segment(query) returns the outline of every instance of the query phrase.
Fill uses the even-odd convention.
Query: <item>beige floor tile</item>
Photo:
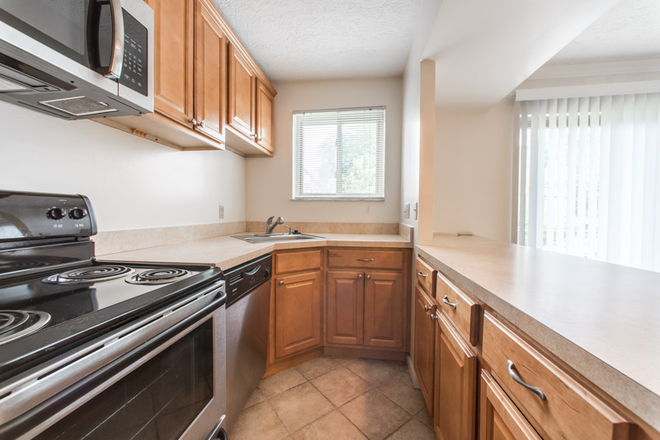
[[[412,415],[418,413],[420,409],[425,407],[424,399],[420,390],[413,388],[412,382],[407,370],[393,374],[390,379],[378,387],[380,391]]]
[[[400,427],[410,419],[410,415],[382,394],[377,390],[371,390],[340,407],[340,411],[367,436],[371,440],[381,440],[385,438]]]
[[[370,389],[370,386],[356,374],[344,367],[340,367],[336,369],[312,380],[312,384],[327,398],[336,406],[342,405]]]
[[[259,383],[258,388],[261,392],[264,398],[268,399],[289,389],[306,382],[305,378],[299,371],[294,368],[291,368],[264,379]]]
[[[347,363],[345,366],[373,386],[378,386],[390,380],[393,375],[406,369],[405,363],[403,362],[361,359],[357,359]]]
[[[257,388],[254,391],[248,400],[245,405],[245,408],[248,408],[258,403],[260,403],[266,400],[261,390]]]
[[[415,418],[421,422],[426,426],[431,429],[433,429],[433,420],[427,409],[425,405],[424,406],[416,415]]]
[[[268,402],[262,402],[244,410],[239,416],[235,424],[229,433],[229,438],[233,440],[279,440],[286,439],[289,433],[271,407]]]
[[[292,433],[315,420],[334,409],[333,405],[315,388],[309,383],[305,383],[296,387],[286,391],[272,398],[269,402],[275,412],[289,432]]]
[[[292,436],[293,440],[366,440],[366,437],[340,412],[335,410],[296,432]]]
[[[323,356],[307,362],[296,367],[297,370],[306,378],[310,380],[329,372],[341,365],[339,361],[329,356]]]
[[[436,436],[429,428],[415,418],[407,423],[388,438],[387,440],[436,440]]]

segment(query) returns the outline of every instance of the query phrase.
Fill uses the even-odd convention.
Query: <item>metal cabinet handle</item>
[[[279,283],[279,285],[283,285],[284,284],[284,280],[280,280]]]
[[[358,258],[357,261],[364,262],[370,262],[375,260],[372,258]]]
[[[447,295],[445,295],[442,299],[443,303],[449,306],[454,309],[456,309],[456,303],[451,303]]]
[[[360,279],[364,278],[362,277],[364,276],[360,273],[361,274],[358,274],[357,278]]]
[[[202,128],[206,127],[205,126],[205,121],[201,121],[196,125]]]
[[[421,271],[420,271],[416,274],[421,277],[426,278],[428,277],[428,274],[426,274]]]
[[[537,387],[531,386],[526,383],[518,376],[514,370],[515,366],[511,360],[507,360],[508,366],[508,371],[511,377],[514,381],[532,392],[536,395],[542,400],[545,400],[545,396],[543,392]]]
[[[438,319],[437,315],[433,314],[430,315],[430,320],[433,322]]]
[[[193,126],[194,127],[198,125],[198,121],[194,118],[190,119],[189,121]]]
[[[113,26],[113,40],[110,64],[107,68],[100,72],[102,74],[106,77],[114,79],[120,79],[123,67],[125,34],[124,27],[123,13],[120,0],[102,0],[101,3],[109,3]]]
[[[431,307],[427,305],[424,305],[424,311],[427,312],[431,310]]]
[[[259,137],[258,139],[261,143],[263,141],[263,137]]]
[[[371,275],[369,274],[367,274],[366,277],[366,279],[371,279]]]

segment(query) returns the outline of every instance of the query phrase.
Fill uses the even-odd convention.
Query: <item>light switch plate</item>
[[[224,219],[224,205],[219,205],[219,219]]]

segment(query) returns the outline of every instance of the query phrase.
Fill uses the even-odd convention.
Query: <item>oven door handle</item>
[[[0,425],[7,423],[68,387],[72,386],[109,363],[136,349],[147,342],[157,337],[187,318],[213,305],[217,308],[224,304],[226,297],[224,280],[219,280],[207,287],[188,295],[184,298],[140,319],[132,322],[83,346],[69,355],[61,357],[21,374],[0,386]]]
[[[162,346],[169,341],[175,342],[180,338],[172,339],[183,333],[187,333],[202,324],[205,318],[225,304],[226,294],[223,293],[208,305],[174,325],[130,352],[96,370],[57,394],[32,408],[0,427],[0,438],[26,439],[35,436],[62,417],[66,416],[68,412],[58,417],[64,407],[71,411],[76,409],[83,403],[92,399],[105,389],[123,377],[122,373],[129,369],[134,370],[157,354],[153,350],[168,348]],[[88,395],[96,390],[92,396]],[[150,354],[154,355],[145,359]],[[86,399],[81,403],[81,398]]]

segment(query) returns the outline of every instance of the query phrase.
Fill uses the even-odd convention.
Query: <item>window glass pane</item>
[[[384,199],[384,161],[385,107],[375,107],[317,111],[295,112],[293,117],[294,177],[294,198],[310,198],[333,199],[353,198]]]

